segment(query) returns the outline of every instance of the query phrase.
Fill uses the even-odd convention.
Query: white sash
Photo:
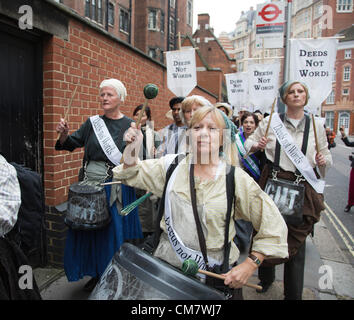
[[[278,113],[274,113],[270,125],[278,141],[288,157],[306,180],[313,187],[317,193],[323,193],[325,185],[325,181],[317,178],[315,174],[311,165],[306,157],[295,143],[292,137],[287,130],[284,124],[281,120]]]
[[[120,159],[121,161],[122,154],[117,147],[112,138],[107,128],[105,123],[102,118],[100,118],[98,114],[94,116],[90,117],[90,120],[94,131],[100,145],[103,151],[107,157],[113,164],[118,165],[120,164]]]
[[[172,247],[180,261],[183,262],[187,259],[192,259],[196,261],[199,269],[206,270],[206,265],[204,261],[202,253],[196,250],[191,249],[185,246],[181,239],[174,229],[171,211],[171,204],[169,198],[169,193],[171,190],[177,175],[178,168],[180,164],[179,163],[173,172],[170,178],[166,189],[165,200],[165,212],[164,216],[166,227],[167,234]],[[221,263],[208,256],[209,267],[213,267],[215,265]],[[168,159],[174,159],[176,155],[172,155],[174,156]],[[198,273],[199,277],[206,277]],[[167,163],[167,170],[169,166]]]

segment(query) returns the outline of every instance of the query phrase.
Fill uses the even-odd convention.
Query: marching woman
[[[246,140],[255,130],[258,126],[259,120],[255,113],[245,112],[241,118],[241,126],[238,133],[236,137],[236,143],[239,155],[239,158],[243,168],[255,181],[258,181],[260,177],[261,161],[263,153],[259,151],[245,158],[243,157],[246,155],[246,151],[244,147]]]
[[[276,113],[262,120],[253,134],[246,140],[245,147],[246,151],[253,152],[263,149],[267,159],[258,184],[268,193],[277,192],[283,196],[273,198],[278,204],[278,208],[287,222],[288,234],[289,259],[268,261],[261,266],[258,273],[264,293],[275,279],[275,265],[284,263],[284,299],[301,300],[303,288],[306,238],[313,230],[314,224],[320,220],[320,212],[324,209],[323,196],[324,181],[318,178],[323,177],[332,163],[331,155],[327,147],[327,140],[323,125],[318,122],[315,126],[318,138],[316,142],[313,122],[304,110],[309,98],[309,91],[304,83],[292,81],[287,81],[279,88],[279,93],[282,100],[287,107],[286,113],[280,115]],[[270,128],[266,137],[267,125],[271,118]]]
[[[222,291],[229,297],[236,299],[242,299],[241,289],[265,257],[286,257],[288,253],[286,241],[287,229],[278,209],[267,195],[262,191],[254,180],[239,167],[235,142],[235,127],[222,111],[213,106],[204,106],[197,109],[189,123],[189,151],[188,155],[180,154],[182,157],[166,182],[166,174],[177,156],[171,154],[158,159],[140,161],[137,156],[142,142],[142,134],[133,122],[126,136],[127,146],[124,152],[124,164],[113,169],[114,178],[134,187],[150,190],[156,195],[164,198],[164,214],[160,222],[161,232],[153,255],[180,269],[183,262],[187,257],[196,261],[200,268],[212,270],[226,275],[226,279],[220,283],[213,282],[207,277],[206,282]],[[232,240],[235,235],[234,219],[242,219],[251,221],[257,231],[250,256],[236,266],[239,255],[239,251]],[[229,172],[233,173],[230,184]]]
[[[73,134],[69,135],[69,124],[62,118],[56,129],[60,136],[55,146],[55,150],[65,150],[72,151],[77,148],[84,147],[84,183],[96,185],[112,179],[112,168],[119,163],[125,144],[123,140],[124,133],[130,126],[133,121],[120,112],[120,106],[124,101],[127,94],[125,86],[118,79],[109,79],[101,82],[99,96],[104,115],[91,117]],[[125,240],[131,239],[142,238],[142,233],[137,210],[124,217],[118,214],[120,209],[136,199],[134,189],[124,185],[104,186],[111,215],[111,222],[103,229],[89,231],[68,229],[64,258],[64,267],[68,281],[76,281],[87,275],[93,277],[83,288],[88,291],[92,290],[114,254]]]
[[[140,122],[143,135],[143,147],[140,151],[139,158],[142,160],[156,158],[156,151],[160,144],[160,138],[158,133],[153,130],[151,110],[149,106],[146,106],[145,110]],[[156,211],[157,199],[153,196],[148,197],[150,198],[145,199],[143,203],[140,204],[139,209],[139,216],[144,237],[145,238],[149,235],[153,233],[155,224],[156,216]],[[135,121],[137,121],[141,111],[142,111],[143,105],[139,105],[134,109],[133,113],[133,117]],[[144,196],[148,191],[139,189],[135,189],[137,198]]]
[[[255,113],[245,112],[241,118],[241,125],[238,132],[236,136],[236,144],[239,156],[239,159],[243,169],[244,169],[257,183],[260,177],[261,161],[263,165],[264,154],[260,151],[257,152],[244,158],[246,151],[244,147],[245,142],[248,137],[254,132],[258,125],[259,121],[258,117]],[[253,228],[251,223],[243,220],[236,220],[236,235],[235,240],[237,245],[241,252],[244,252],[248,248],[251,238]]]

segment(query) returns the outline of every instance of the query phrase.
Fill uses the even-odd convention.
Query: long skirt
[[[132,239],[140,239],[143,237],[137,208],[126,216],[119,215],[115,202],[110,208],[111,217],[111,221],[108,226],[102,229],[87,231],[68,229],[66,241],[66,245],[64,255],[64,268],[68,281],[77,281],[85,276],[98,277],[102,275],[113,256],[125,240]],[[122,185],[122,201],[123,207],[136,200],[134,188],[128,186]],[[111,186],[105,186],[107,201],[109,203],[111,190]]]
[[[354,168],[351,169],[349,185],[348,198],[348,203],[346,203],[350,206],[354,206]]]

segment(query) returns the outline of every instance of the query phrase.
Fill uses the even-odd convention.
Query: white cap
[[[107,79],[102,81],[99,87],[101,89],[104,87],[111,87],[116,90],[117,93],[120,98],[120,99],[123,103],[127,95],[127,92],[125,87],[122,82],[116,79],[112,78],[113,79]]]

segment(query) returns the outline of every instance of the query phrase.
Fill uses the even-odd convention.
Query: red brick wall
[[[321,36],[325,37],[332,36],[336,34],[340,31],[348,28],[353,24],[354,18],[354,11],[350,13],[346,13],[340,12],[339,14],[336,10],[336,6],[337,0],[324,0],[322,4],[330,6],[332,7],[333,17],[333,28],[331,29],[324,29]]]
[[[199,85],[217,96],[218,101],[223,101],[221,100],[222,82],[224,77],[222,72],[220,71],[198,71],[197,74],[197,81]]]
[[[233,73],[237,70],[231,66],[236,64],[236,60],[230,60],[227,56],[225,52],[217,41],[210,29],[210,18],[208,14],[199,14],[198,17],[198,24],[200,25],[200,29],[193,34],[194,39],[200,38],[200,42],[197,44],[202,55],[207,62],[210,68],[220,68],[224,74]],[[209,25],[209,29],[205,29],[207,24]],[[205,38],[209,38],[207,42],[205,42]]]
[[[72,133],[90,116],[101,113],[98,97],[100,82],[107,78],[118,78],[125,84],[128,94],[127,98],[121,109],[124,114],[131,116],[134,108],[144,102],[143,89],[147,83],[155,83],[159,88],[159,96],[150,102],[156,129],[162,128],[170,122],[164,115],[169,109],[168,102],[173,96],[166,86],[166,69],[159,64],[154,62],[125,45],[107,37],[89,26],[75,20],[71,20],[69,26],[69,35],[68,42],[56,37],[48,38],[44,43],[44,55],[43,94],[44,108],[43,112],[44,142],[44,181],[46,202],[47,206],[54,206],[67,201],[68,187],[77,180],[77,174],[82,162],[83,151],[79,150],[72,152],[54,150],[57,134],[55,130],[56,125],[65,112],[75,87],[79,86],[67,119]],[[202,95],[216,102],[214,98],[196,87],[193,93]]]

